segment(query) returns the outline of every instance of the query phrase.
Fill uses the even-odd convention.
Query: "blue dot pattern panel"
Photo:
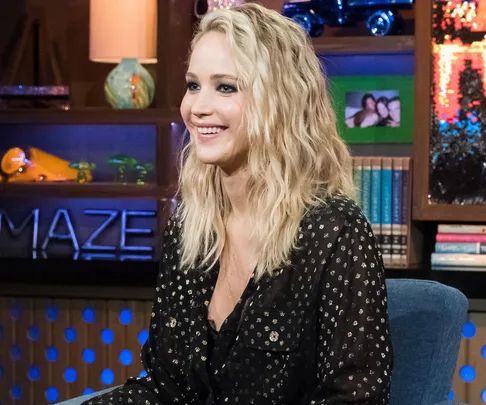
[[[22,403],[34,395],[34,405],[50,404],[68,399],[67,392],[72,397],[100,390],[108,386],[121,384],[130,376],[145,376],[140,360],[140,346],[147,340],[152,302],[148,301],[140,302],[62,300],[0,298],[0,405],[13,405]],[[462,346],[449,398],[472,405],[486,405],[486,381],[480,380],[486,371],[486,313],[472,313],[469,322],[464,326]]]
[[[454,404],[459,403],[466,403],[469,405],[485,405],[486,380],[484,377],[486,374],[486,313],[476,313],[469,313],[469,318],[463,327],[461,345],[459,353],[451,391],[449,395],[449,401]]]
[[[48,405],[116,385],[123,384],[128,378],[143,375],[144,371],[140,359],[140,348],[147,339],[152,305],[152,301],[64,300],[15,298],[0,297],[0,405],[12,405],[26,403],[33,405]]]

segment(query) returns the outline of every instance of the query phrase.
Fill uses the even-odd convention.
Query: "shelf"
[[[312,43],[315,49],[318,54],[369,54],[404,53],[413,53],[415,48],[415,41],[413,36],[385,36],[381,37],[369,36],[345,37],[332,37],[320,36],[322,37],[312,38]]]
[[[2,257],[0,261],[0,267],[12,270],[0,272],[0,296],[19,296],[40,297],[73,298],[130,299],[152,299],[160,264],[156,261],[139,261],[79,260],[51,258],[47,259],[11,258]],[[486,272],[441,271],[405,269],[386,269],[386,279],[402,278],[432,280],[454,287],[463,292],[471,302],[477,300],[483,307],[486,300],[486,293],[484,289],[486,282]]]
[[[454,222],[467,222],[486,223],[486,205],[477,204],[477,205],[442,204],[441,204],[431,204],[423,206],[414,206],[413,213],[413,219],[420,221]]]
[[[35,197],[43,196],[48,197],[90,198],[120,198],[124,197],[129,198],[159,198],[173,196],[173,187],[167,187],[151,184],[142,185],[132,184],[127,184],[103,183],[95,182],[87,184],[69,183],[33,183],[0,183],[0,195],[4,196]]]
[[[133,299],[153,299],[154,290],[159,267],[158,261],[125,261],[93,260],[51,259],[13,258],[4,257],[0,259],[0,267],[11,270],[0,272],[0,296],[17,296],[71,298]]]
[[[0,110],[0,124],[48,124],[52,125],[57,124],[110,124],[114,125],[121,124],[153,125],[174,122],[182,122],[179,111],[166,111],[158,109],[132,110],[115,110],[107,108],[81,108],[79,109],[64,110],[52,109],[14,109]]]

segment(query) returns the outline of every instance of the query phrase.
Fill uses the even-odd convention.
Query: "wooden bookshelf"
[[[377,37],[369,35],[370,36],[342,37],[329,37],[323,36],[312,39],[312,43],[317,53],[322,54],[375,54],[398,53],[413,53],[415,49],[415,41],[413,36],[389,36]]]
[[[148,184],[142,185],[95,182],[80,184],[76,183],[36,182],[30,183],[0,183],[0,193],[3,195],[22,197],[22,196],[39,197],[58,197],[81,198],[160,198],[169,196],[173,188],[160,186],[155,184]]]
[[[116,110],[109,108],[80,108],[68,110],[48,109],[14,109],[0,110],[0,124],[21,124],[25,125],[32,124],[46,124],[50,125],[65,124],[116,124],[153,125],[174,122],[182,122],[179,111],[173,110],[165,110],[152,108],[141,110]]]

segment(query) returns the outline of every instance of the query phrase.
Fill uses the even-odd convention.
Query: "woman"
[[[362,110],[359,111],[352,116],[346,119],[346,123],[349,128],[364,128],[369,126],[373,126],[376,122],[378,118],[376,111],[376,100],[372,93],[367,93],[363,95],[361,102]]]
[[[387,126],[387,123],[390,118],[390,114],[388,106],[389,101],[387,97],[383,96],[382,96],[377,99],[376,104],[376,111],[378,115],[378,121],[375,126]]]
[[[180,111],[191,136],[184,151],[180,178],[181,202],[167,225],[149,337],[141,352],[148,376],[130,379],[125,385],[86,403],[90,405],[127,404],[327,404],[388,404],[392,357],[383,264],[369,223],[348,196],[352,196],[351,161],[347,148],[340,139],[318,61],[302,29],[291,20],[251,2],[237,9],[212,11],[203,18],[192,44],[186,91]]]

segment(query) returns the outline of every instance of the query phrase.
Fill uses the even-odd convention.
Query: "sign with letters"
[[[137,239],[144,238],[143,243],[156,240],[156,211],[150,210],[110,209],[83,209],[84,218],[80,218],[79,213],[75,219],[81,226],[75,227],[73,217],[68,208],[58,208],[50,219],[41,215],[41,208],[34,208],[21,218],[14,222],[6,209],[0,209],[0,250],[7,251],[11,249],[17,251],[32,252],[32,258],[46,258],[58,249],[61,244],[64,251],[69,247],[74,260],[110,259],[125,260],[152,260],[154,256],[154,245],[136,243]],[[137,226],[137,220],[146,224]],[[87,229],[86,222],[90,222],[91,226]],[[97,222],[92,222],[95,217]]]

